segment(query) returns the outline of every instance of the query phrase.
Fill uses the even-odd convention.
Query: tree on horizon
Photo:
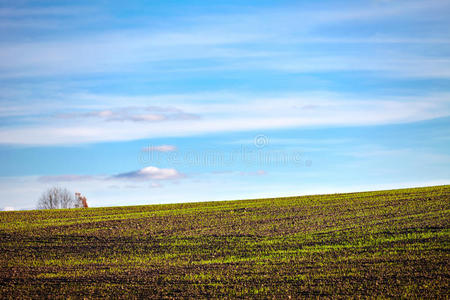
[[[41,196],[38,201],[37,208],[40,209],[57,209],[78,208],[83,207],[83,204],[79,198],[74,196],[75,195],[65,188],[57,187],[52,187],[43,192]]]

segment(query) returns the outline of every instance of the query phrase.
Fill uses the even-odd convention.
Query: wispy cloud
[[[77,181],[75,182],[84,181],[98,179],[99,177],[87,175],[66,174],[62,174],[64,175],[43,176],[39,177],[38,181],[45,183],[51,183],[66,182],[70,182]]]
[[[350,156],[359,159],[365,159],[367,160],[376,158],[379,159],[388,159],[407,160],[416,163],[424,162],[425,161],[428,165],[433,164],[450,164],[450,155],[445,153],[435,153],[424,150],[419,150],[411,148],[392,148],[384,147],[377,145],[364,145],[366,146],[356,147],[356,149],[352,151],[344,151],[339,154]]]
[[[364,50],[357,55],[337,53],[331,50],[321,53],[301,51],[302,45],[313,41],[300,39],[294,44],[295,39],[280,43],[284,47],[283,51],[268,48],[262,49],[267,42],[274,43],[270,39],[261,41],[251,50],[239,43],[232,48],[220,44],[215,46],[207,45],[157,45],[154,38],[148,37],[148,45],[142,44],[145,38],[139,37],[134,41],[125,33],[126,38],[116,39],[108,37],[96,37],[91,40],[54,43],[4,45],[0,51],[0,79],[42,76],[51,76],[65,74],[114,73],[142,73],[141,65],[148,67],[144,74],[164,74],[168,72],[176,72],[185,76],[190,73],[206,73],[216,71],[271,71],[305,73],[320,73],[334,71],[359,71],[382,72],[379,76],[392,75],[390,76],[433,78],[449,78],[448,68],[450,63],[444,56],[430,56],[420,52],[409,54],[410,58],[406,59],[405,54],[402,50],[374,51],[369,43],[386,43],[411,44],[408,40],[402,41],[402,37],[388,37],[384,39],[354,39],[345,43],[359,43]],[[447,39],[428,40],[430,47],[438,42],[448,44],[450,43]],[[333,41],[328,39],[328,43],[339,45],[340,39]],[[82,52],[91,53],[86,56],[78,56]],[[318,40],[314,43],[323,43],[326,39]],[[202,64],[198,65],[198,60],[203,60]],[[419,43],[417,38],[413,43]],[[175,63],[180,61],[184,64]]]
[[[51,7],[46,7],[24,8],[0,8],[0,17],[5,18],[31,17],[44,16],[57,16],[78,15],[81,13],[91,12],[95,11],[93,7],[85,6],[84,7],[78,6],[53,6]]]
[[[164,122],[164,126],[148,126],[149,120],[140,122],[133,120],[141,112],[118,114],[123,118],[121,122],[105,121],[117,114],[120,109],[107,108],[96,111],[94,116],[89,115],[81,120],[74,120],[38,118],[28,126],[12,126],[0,128],[0,143],[5,144],[40,145],[89,143],[107,141],[123,141],[147,138],[179,136],[187,136],[205,133],[235,131],[320,126],[355,126],[405,123],[450,116],[450,94],[444,93],[406,97],[381,97],[377,99],[369,99],[349,94],[325,93],[314,93],[266,96],[241,94],[206,94],[169,96],[160,95],[164,102],[170,100],[173,106],[196,116],[195,118],[186,118],[178,112],[165,114],[166,118],[172,122]],[[128,101],[143,102],[145,97],[126,97]],[[158,103],[158,96],[151,96],[153,102]],[[110,96],[111,103],[116,103],[115,96]],[[196,98],[196,101],[186,102],[190,98]],[[96,97],[88,97],[92,100]],[[37,104],[36,110],[40,110]]]
[[[71,183],[98,182],[115,180],[119,183],[123,180],[170,180],[182,178],[186,176],[175,169],[169,168],[160,168],[153,166],[149,166],[139,170],[130,172],[122,173],[113,176],[101,175],[84,175],[72,174],[50,175],[37,177],[35,181],[46,184]],[[150,185],[153,187],[160,187],[161,185],[155,182]]]
[[[113,177],[121,179],[140,180],[146,180],[150,179],[155,180],[161,180],[178,179],[183,177],[183,174],[174,169],[166,168],[160,168],[152,166],[148,166],[139,170],[131,172],[119,174]]]
[[[126,107],[114,109],[101,110],[77,113],[65,113],[56,115],[57,118],[68,119],[98,119],[108,121],[117,121],[122,122],[126,121],[141,122],[152,122],[176,120],[185,120],[198,119],[199,116],[185,112],[177,108],[169,107],[148,106],[146,107]]]
[[[275,70],[289,72],[324,72],[338,70],[359,70],[385,72],[406,76],[412,73],[417,77],[425,67],[424,77],[430,76],[448,78],[448,62],[435,54],[426,55],[426,51],[407,48],[417,59],[404,60],[405,49],[390,49],[383,53],[369,45],[356,56],[339,54],[333,47],[328,51],[322,47],[317,47],[323,52],[318,54],[304,52],[304,43],[334,43],[339,46],[342,42],[364,44],[368,42],[406,44],[411,42],[424,44],[448,42],[446,35],[423,38],[429,36],[428,32],[422,32],[418,37],[397,35],[370,35],[351,37],[320,34],[323,27],[354,22],[370,23],[376,20],[394,18],[404,22],[439,15],[450,7],[447,1],[399,1],[360,6],[333,5],[326,9],[305,9],[294,7],[284,7],[270,11],[262,9],[223,15],[208,15],[176,19],[182,30],[164,26],[158,31],[142,27],[125,30],[112,30],[71,37],[61,36],[51,40],[31,42],[8,42],[0,48],[0,77],[5,78],[52,76],[63,74],[122,73],[143,72],[148,75],[175,71],[179,73],[206,72],[219,69],[230,70]],[[6,9],[4,15],[62,14],[71,12],[69,7],[42,9]],[[199,66],[199,59],[204,63]]]

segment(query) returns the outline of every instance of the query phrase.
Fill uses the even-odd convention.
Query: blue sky
[[[450,183],[450,1],[369,0],[365,1],[95,1],[0,1],[0,209],[33,209],[41,192],[55,184],[85,194],[91,206],[127,205],[252,198],[368,190]]]

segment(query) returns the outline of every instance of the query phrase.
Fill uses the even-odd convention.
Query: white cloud
[[[104,181],[110,182],[112,180],[118,180],[118,184],[123,179],[140,180],[145,179],[160,180],[164,180],[179,179],[185,176],[176,170],[169,168],[160,168],[152,166],[149,166],[136,171],[135,171],[118,174],[113,176],[99,175],[87,175],[67,174],[55,175],[41,176],[36,178],[37,182],[45,184],[60,184],[58,183],[70,184],[74,183],[74,184],[86,182],[96,182],[98,183]],[[152,187],[159,187],[157,183],[152,183]],[[124,186],[129,189],[130,185],[129,185]]]
[[[184,71],[190,73],[194,70],[209,70],[219,68],[238,70],[249,68],[256,70],[270,70],[304,72],[318,72],[338,70],[365,70],[389,72],[403,76],[420,75],[422,70],[426,71],[422,76],[428,76],[449,78],[448,61],[442,61],[442,55],[433,62],[436,55],[419,57],[404,62],[405,50],[394,51],[390,49],[382,55],[375,56],[381,51],[372,51],[371,46],[365,49],[366,55],[358,56],[335,54],[333,50],[321,55],[304,53],[292,45],[302,46],[304,43],[330,41],[329,37],[314,35],[321,26],[347,22],[370,22],[377,19],[403,17],[427,18],[431,14],[441,13],[449,6],[448,1],[397,1],[380,5],[363,5],[351,7],[345,5],[331,6],[326,10],[320,9],[296,9],[289,7],[267,11],[263,9],[240,14],[199,16],[191,19],[185,18],[176,20],[179,28],[189,28],[182,30],[163,28],[158,32],[149,28],[88,34],[81,37],[73,37],[61,36],[52,40],[28,42],[5,43],[0,49],[0,76],[4,78],[67,74],[84,74],[110,72],[128,73],[141,70],[143,65],[148,72],[166,72],[168,67],[160,62],[193,61]],[[408,43],[413,38],[415,43],[432,43],[443,40],[448,42],[448,38],[433,37],[425,40],[408,36],[383,36],[382,40]],[[70,8],[36,9],[38,10],[7,10],[4,14],[38,14],[71,12]],[[369,41],[381,41],[371,36],[353,38],[350,42],[365,43]],[[215,59],[214,63],[209,66],[198,67],[198,59],[206,60]],[[170,70],[183,71],[177,62]],[[336,37],[338,42],[349,37]],[[27,20],[19,20],[18,24],[23,24]],[[410,46],[408,52],[415,51]]]
[[[160,168],[152,166],[148,166],[137,171],[119,174],[113,177],[115,178],[122,179],[141,180],[150,179],[157,180],[161,180],[178,179],[185,176],[174,169],[164,168]]]
[[[112,72],[152,75],[176,73],[191,76],[192,72],[227,71],[262,71],[290,73],[302,73],[358,70],[384,77],[391,76],[422,78],[450,78],[450,59],[435,44],[449,44],[448,36],[433,35],[428,38],[406,32],[404,36],[390,36],[386,34],[365,35],[357,31],[355,36],[321,36],[319,28],[343,22],[371,22],[376,19],[401,17],[406,19],[421,18],[427,23],[430,15],[444,11],[449,5],[449,1],[396,1],[385,3],[350,5],[341,4],[323,9],[296,9],[284,7],[268,11],[263,9],[223,15],[210,15],[179,19],[174,26],[157,29],[139,28],[124,31],[96,32],[80,36],[54,36],[45,40],[33,39],[26,42],[9,41],[0,47],[0,78],[44,75],[105,73]],[[146,95],[138,96],[116,95],[68,94],[62,88],[58,94],[40,96],[46,100],[38,100],[30,88],[17,88],[30,92],[19,97],[0,91],[1,99],[0,116],[10,119],[12,125],[0,128],[0,144],[40,145],[73,144],[131,140],[157,137],[184,136],[214,132],[256,130],[316,126],[346,126],[371,125],[412,122],[450,116],[448,93],[406,98],[384,97],[376,99],[356,98],[352,95],[322,94],[270,95],[238,95],[225,92],[171,95]],[[2,10],[0,14],[26,16],[71,13],[71,8],[51,8],[46,9]],[[304,43],[336,43],[329,49],[321,45],[316,49]],[[393,47],[373,47],[373,43],[394,43]],[[350,45],[339,47],[340,43],[359,44],[355,49]],[[423,43],[418,47],[411,47],[409,43]],[[60,120],[52,120],[53,115],[58,115]],[[358,52],[353,56],[349,49]],[[407,47],[397,46],[403,42]]]
[[[3,208],[3,211],[14,211],[15,209],[15,208],[11,206],[7,206]]]
[[[173,120],[181,120],[198,119],[196,115],[187,113],[179,109],[171,107],[145,106],[141,107],[137,106],[131,107],[123,107],[112,109],[97,110],[84,112],[68,113],[57,114],[55,117],[66,120],[89,119],[97,119],[107,121],[117,121],[121,122],[125,121],[142,122],[153,122]]]
[[[161,101],[168,102],[178,109],[195,113],[199,117],[190,119],[174,118],[157,126],[149,126],[147,122],[136,122],[130,119],[117,122],[111,121],[107,122],[102,118],[85,118],[81,120],[36,118],[35,122],[29,125],[0,127],[0,144],[40,145],[77,144],[110,141],[126,141],[147,138],[185,136],[208,133],[285,128],[298,128],[316,126],[356,126],[405,123],[450,116],[450,94],[445,93],[406,97],[381,97],[376,99],[358,98],[352,95],[327,93],[312,93],[263,96],[242,94],[216,93],[217,94],[172,95],[127,97],[117,96],[108,96],[111,105],[126,100],[130,103],[153,102],[156,106]],[[114,111],[118,109],[102,103],[104,96],[100,96],[97,103],[94,94],[87,97],[95,106],[103,106],[99,111]],[[42,113],[37,103],[36,114]]]
[[[140,115],[136,115],[132,117],[132,120],[135,121],[151,121],[149,122],[156,121],[161,121],[166,119],[166,117],[162,115],[152,114],[142,114]]]

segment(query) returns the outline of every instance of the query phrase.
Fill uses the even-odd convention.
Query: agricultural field
[[[346,297],[350,296],[371,297],[448,298],[450,278],[450,185],[432,187],[370,192],[249,200],[102,208],[9,212],[0,212],[0,298],[94,298],[111,297],[186,298],[253,298]]]

